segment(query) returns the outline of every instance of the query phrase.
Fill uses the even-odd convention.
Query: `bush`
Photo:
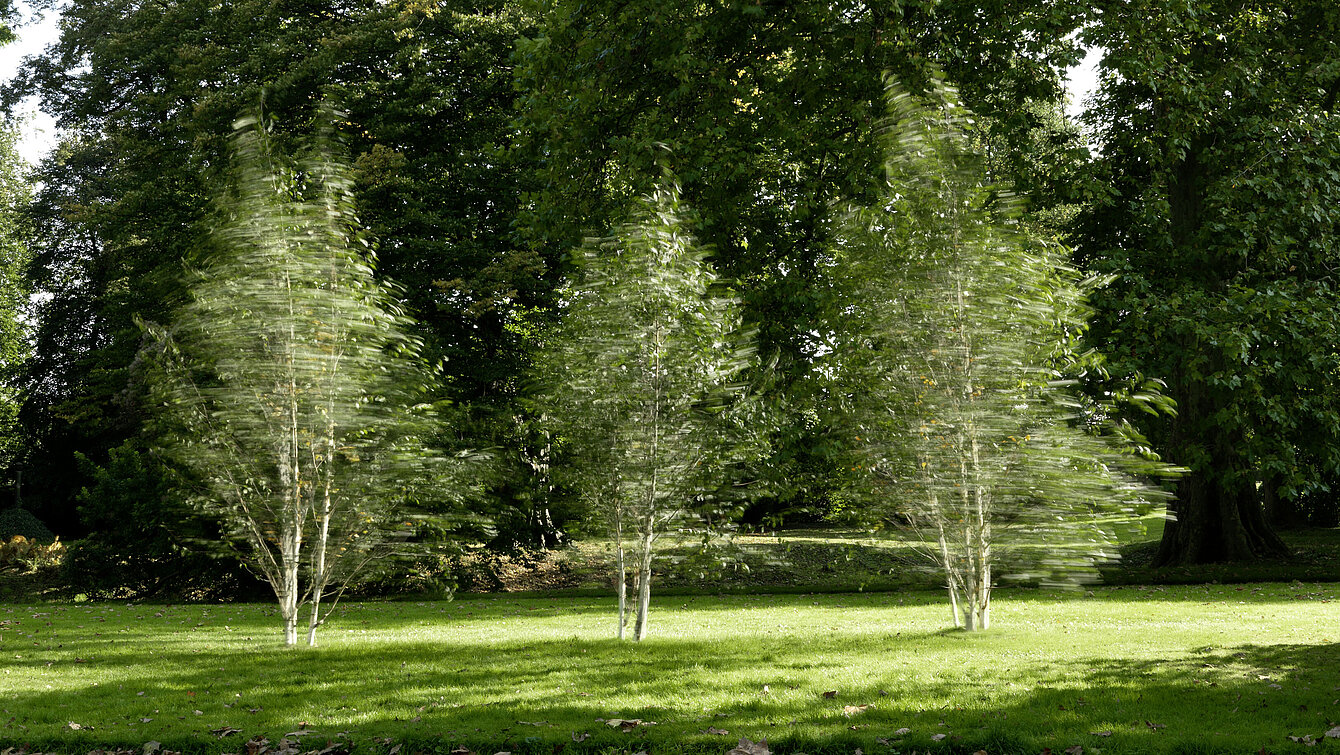
[[[66,553],[66,547],[56,538],[51,544],[44,544],[21,535],[14,535],[7,541],[0,544],[0,571],[15,570],[26,572],[35,572],[41,569],[59,566]]]
[[[91,534],[73,546],[64,571],[71,590],[94,599],[180,596],[199,599],[221,599],[264,596],[255,579],[233,557],[211,555],[221,539],[208,522],[201,520],[174,489],[172,473],[157,457],[132,442],[112,450],[106,464],[100,466],[81,456],[80,463],[93,485],[80,491],[79,512]]]
[[[21,536],[28,540],[44,542],[52,542],[55,538],[54,534],[33,514],[18,506],[14,506],[0,511],[0,541],[7,540],[15,536]]]

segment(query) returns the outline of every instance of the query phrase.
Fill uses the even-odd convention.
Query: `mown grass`
[[[367,752],[450,751],[461,744],[478,752],[665,752],[726,752],[740,736],[768,740],[776,753],[926,752],[1057,753],[1079,744],[1089,753],[1303,752],[1287,736],[1320,736],[1340,719],[1340,612],[1335,584],[1153,588],[1107,587],[1084,593],[1002,590],[995,604],[995,629],[977,635],[947,630],[947,607],[935,593],[667,597],[653,604],[651,638],[641,645],[614,641],[612,599],[475,597],[450,602],[349,603],[320,631],[321,648],[281,649],[272,608],[254,605],[0,605],[0,742],[33,750],[80,753],[111,746],[137,750],[150,740],[187,752],[246,752],[246,738],[299,732],[302,750],[341,740]],[[639,719],[656,724],[612,729],[609,719]],[[241,730],[221,739],[210,732],[226,726]]]

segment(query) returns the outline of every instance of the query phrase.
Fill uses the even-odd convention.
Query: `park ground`
[[[616,642],[613,598],[581,587],[548,593],[460,593],[455,600],[345,601],[319,633],[319,648],[282,649],[274,609],[266,604],[167,604],[57,601],[0,603],[0,746],[28,752],[175,751],[186,753],[334,752],[402,753],[726,753],[744,737],[782,755],[948,753],[1298,753],[1340,749],[1340,584],[1310,580],[1169,585],[1187,576],[1164,572],[1165,584],[1104,584],[1073,592],[1011,587],[997,592],[993,629],[975,635],[953,630],[940,592],[877,581],[883,558],[902,558],[895,545],[849,542],[822,558],[794,543],[810,566],[764,558],[743,577],[719,580],[720,592],[671,582],[653,601],[650,639],[640,644]],[[771,591],[768,568],[800,569],[818,581],[849,564],[847,591]],[[1303,558],[1320,574],[1332,560],[1331,533],[1312,533],[1314,554]],[[565,569],[581,575],[594,550]],[[795,536],[819,548],[821,533]],[[1138,562],[1122,573],[1144,575]]]

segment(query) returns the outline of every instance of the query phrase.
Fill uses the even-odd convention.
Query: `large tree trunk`
[[[1230,490],[1202,470],[1193,470],[1179,481],[1176,500],[1169,506],[1177,520],[1167,522],[1158,554],[1154,562],[1156,566],[1254,560],[1288,555],[1288,549],[1268,523],[1254,484],[1249,481]]]
[[[1287,555],[1289,551],[1267,522],[1254,475],[1247,471],[1247,461],[1240,450],[1247,441],[1217,420],[1228,399],[1200,378],[1183,378],[1176,396],[1179,412],[1174,422],[1171,443],[1174,456],[1193,459],[1190,471],[1178,480],[1176,498],[1168,507],[1174,519],[1167,522],[1154,566],[1158,566],[1256,560],[1262,558]],[[1187,348],[1215,353],[1211,346],[1192,342]]]

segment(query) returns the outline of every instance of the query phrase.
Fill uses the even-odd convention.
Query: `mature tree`
[[[925,82],[933,63],[963,83],[970,105],[990,119],[1002,152],[1015,151],[1038,119],[1018,102],[1060,98],[1059,70],[1077,58],[1078,47],[1065,36],[1078,22],[1087,4],[1024,1],[999,4],[931,1],[732,0],[714,3],[666,3],[655,0],[558,0],[538,4],[537,32],[519,45],[517,74],[523,94],[521,148],[536,164],[540,179],[529,196],[519,223],[525,239],[537,250],[566,249],[577,243],[589,227],[609,227],[653,181],[660,142],[672,145],[685,198],[700,215],[694,231],[714,249],[720,274],[737,281],[746,321],[758,323],[760,352],[778,365],[770,396],[791,421],[779,423],[774,467],[779,485],[762,487],[787,502],[804,496],[783,481],[807,477],[818,494],[838,472],[833,450],[841,439],[841,422],[834,422],[815,362],[832,347],[814,326],[834,305],[826,275],[832,205],[841,198],[872,199],[877,189],[876,124],[882,114],[881,74],[890,69],[909,82]]]
[[[314,645],[324,596],[355,577],[394,535],[405,534],[404,503],[444,461],[427,447],[433,427],[415,401],[425,390],[429,372],[417,359],[418,342],[405,333],[409,324],[384,286],[374,278],[368,242],[353,215],[350,172],[323,143],[293,167],[278,161],[264,130],[253,121],[243,121],[235,140],[236,177],[223,205],[224,218],[214,234],[215,250],[190,290],[191,300],[176,313],[171,333],[151,328],[164,356],[162,392],[175,433],[173,455],[201,484],[198,505],[221,520],[226,535],[243,546],[247,560],[274,588],[283,621],[285,644],[296,644],[299,608],[309,604],[308,643]]]
[[[40,507],[60,531],[78,530],[73,503],[81,487],[94,483],[74,461],[81,452],[97,465],[107,464],[109,450],[143,433],[142,382],[132,369],[140,337],[134,317],[162,321],[182,296],[180,271],[202,247],[211,185],[227,161],[226,140],[235,114],[260,102],[279,119],[275,139],[283,144],[302,131],[313,103],[332,91],[346,108],[359,214],[381,243],[379,274],[406,284],[398,294],[420,323],[428,354],[446,358],[459,403],[486,417],[509,399],[528,343],[521,326],[553,285],[532,253],[517,254],[508,241],[521,173],[505,154],[514,114],[510,54],[526,19],[509,0],[298,2],[181,0],[169,3],[75,0],[66,5],[61,40],[26,65],[2,93],[10,106],[26,95],[39,95],[68,137],[39,173],[40,189],[30,210],[34,233],[33,286],[46,294],[36,325],[36,354],[23,372],[25,428],[36,441],[33,476],[43,479]]]
[[[615,580],[619,612],[618,636],[623,639],[627,620],[626,583],[630,554],[636,589],[635,641],[646,637],[655,544],[671,528],[710,508],[714,479],[744,446],[723,415],[733,383],[748,364],[749,356],[735,301],[719,289],[684,215],[677,187],[668,179],[638,205],[632,221],[619,227],[613,236],[584,246],[575,278],[562,289],[563,322],[541,364],[550,394],[544,403],[568,448],[566,476],[609,527],[616,554]]]
[[[20,398],[13,386],[16,375],[29,353],[27,320],[29,288],[26,277],[28,255],[25,234],[21,226],[21,211],[30,194],[28,183],[23,175],[24,162],[15,149],[19,131],[8,124],[0,124],[0,476],[20,486],[18,466],[26,444],[18,420]]]
[[[1116,278],[1093,299],[1098,311],[1090,338],[1107,356],[1115,374],[1140,372],[1165,378],[1179,408],[1176,418],[1145,418],[1141,423],[1165,457],[1192,470],[1178,484],[1175,520],[1166,529],[1158,560],[1166,564],[1259,558],[1285,552],[1264,516],[1263,503],[1323,494],[1340,466],[1340,338],[1337,231],[1340,226],[1340,134],[1340,6],[1326,0],[1245,3],[1234,0],[1175,2],[1102,3],[1099,21],[1087,32],[1090,43],[1105,48],[1102,84],[1089,117],[1102,146],[1099,170],[1108,190],[1084,216],[1075,237],[1082,265]]]
[[[932,552],[944,571],[956,625],[961,604],[963,625],[970,630],[987,628],[997,545],[1005,544],[1033,556],[1013,565],[1054,583],[1093,577],[1093,565],[1116,557],[1116,533],[1163,496],[1120,472],[1123,460],[1110,442],[1082,426],[1078,403],[1056,381],[1067,343],[1085,327],[1086,308],[1079,274],[1065,264],[1066,251],[1019,228],[1017,200],[985,183],[984,163],[964,132],[971,119],[948,87],[937,88],[935,103],[924,106],[895,84],[890,89],[891,122],[887,137],[887,180],[878,204],[850,210],[839,232],[837,265],[848,279],[847,322],[856,329],[840,357],[874,495],[888,497],[878,509],[904,514],[933,545]]]
[[[18,19],[18,14],[14,6],[13,0],[0,0],[0,45],[8,44],[18,38],[13,29]]]

